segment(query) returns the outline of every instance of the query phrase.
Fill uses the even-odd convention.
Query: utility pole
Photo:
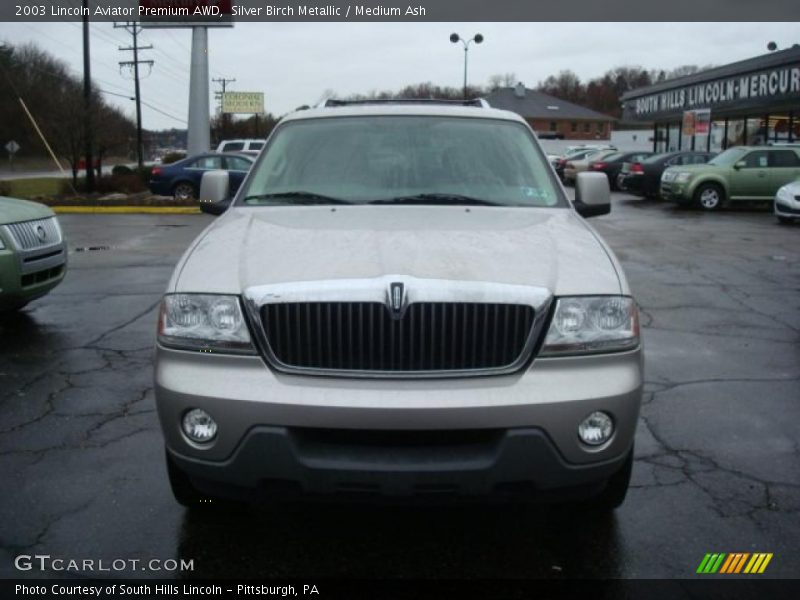
[[[148,50],[153,49],[153,45],[145,46],[138,46],[138,35],[142,30],[141,25],[136,22],[127,22],[122,24],[115,23],[113,28],[123,28],[131,34],[133,42],[132,46],[127,48],[119,47],[119,50],[124,52],[129,51],[133,51],[133,61],[119,61],[120,67],[132,67],[134,75],[135,87],[137,131],[137,160],[139,169],[143,169],[143,152],[142,131],[141,108],[139,65],[145,64],[152,68],[154,64],[154,60],[139,60],[138,56],[139,50]]]
[[[83,67],[84,121],[83,125],[84,131],[84,144],[86,183],[86,191],[91,194],[95,189],[95,180],[94,165],[92,143],[93,135],[92,118],[91,77],[90,54],[90,37],[88,0],[83,0],[84,15],[83,18]]]
[[[232,83],[236,82],[236,78],[214,78],[211,82],[219,83],[221,87],[220,91],[215,92],[215,97],[220,103],[219,110],[222,111],[222,102],[223,96],[226,91],[228,83]]]
[[[219,102],[219,106],[221,129],[221,139],[226,139],[226,125],[227,119],[223,109],[224,95],[227,88],[227,84],[236,82],[236,78],[229,78],[216,78],[212,79],[212,83],[219,83],[221,87],[220,91],[215,92],[215,97]]]

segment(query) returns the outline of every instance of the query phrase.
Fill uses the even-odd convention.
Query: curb
[[[59,214],[90,214],[94,213],[101,214],[201,214],[200,208],[191,206],[173,207],[143,206],[51,206],[50,209]]]

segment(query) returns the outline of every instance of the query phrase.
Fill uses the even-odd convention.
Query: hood
[[[293,282],[341,279],[368,279],[389,275],[405,275],[418,278],[500,283],[545,287],[557,295],[580,294],[618,294],[624,286],[608,250],[587,224],[570,209],[553,209],[429,206],[320,206],[308,207],[232,208],[205,231],[183,258],[169,289],[176,291],[238,294],[251,286]]]
[[[5,197],[0,197],[0,224],[7,224],[45,218],[53,216],[54,212],[48,207],[42,204],[29,201]]]

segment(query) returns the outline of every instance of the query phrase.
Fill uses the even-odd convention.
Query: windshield
[[[747,151],[745,148],[739,147],[735,147],[724,151],[708,162],[707,164],[722,166],[731,166],[739,160]]]
[[[552,170],[528,129],[521,124],[503,120],[431,116],[380,116],[307,119],[288,122],[277,129],[236,202],[241,205],[308,204],[362,204],[371,203],[470,204],[537,207],[569,206],[555,180]]]

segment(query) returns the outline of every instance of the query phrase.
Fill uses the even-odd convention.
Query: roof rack
[[[455,100],[445,99],[423,98],[374,99],[356,100],[342,100],[329,98],[321,102],[317,108],[367,105],[404,104],[435,104],[457,106],[473,106],[483,108],[490,108],[489,104],[484,98],[479,98],[468,100]]]

